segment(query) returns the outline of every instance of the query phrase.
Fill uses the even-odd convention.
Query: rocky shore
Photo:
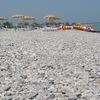
[[[0,31],[0,100],[100,100],[100,34],[98,33],[91,33],[78,31],[74,30],[60,31],[53,32],[29,31],[14,31],[8,30],[10,31]]]

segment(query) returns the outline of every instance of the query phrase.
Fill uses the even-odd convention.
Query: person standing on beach
[[[17,25],[15,25],[14,29],[16,32],[17,29]]]

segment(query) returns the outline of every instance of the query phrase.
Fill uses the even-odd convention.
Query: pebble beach
[[[52,32],[53,31],[48,32],[44,32],[40,30],[32,31],[19,31],[10,30],[6,31],[0,31],[0,100],[100,100],[100,33],[96,33],[86,32],[75,30],[58,31]]]

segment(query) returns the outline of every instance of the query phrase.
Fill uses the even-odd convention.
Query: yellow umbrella
[[[52,15],[47,15],[49,16],[45,16],[44,19],[48,19],[50,23],[52,23],[56,20],[59,20],[60,18],[56,16]]]

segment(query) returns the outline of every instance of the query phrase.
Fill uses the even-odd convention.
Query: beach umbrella
[[[32,20],[33,24],[34,23],[36,22],[36,18],[31,16],[25,16],[24,15],[23,20]]]
[[[23,19],[26,20],[35,20],[35,18],[31,16],[24,16]]]
[[[11,16],[13,18],[17,18],[22,19],[24,16],[25,15],[18,14]]]
[[[20,14],[16,14],[10,17],[15,18],[22,20],[24,23],[23,17],[24,19],[24,15]]]
[[[24,19],[23,21],[24,15],[20,14],[16,14],[10,17],[14,18],[19,19],[23,22],[21,23],[24,23]],[[22,24],[21,27],[23,26]]]
[[[25,16],[24,15],[23,20],[27,21],[26,20],[30,21],[28,20],[32,21],[33,25],[36,21],[35,17],[29,16]],[[26,25],[29,26],[31,25]]]
[[[2,17],[0,17],[0,19],[1,21],[6,20],[8,20]]]
[[[49,23],[54,23],[55,20],[59,20],[60,18],[56,16],[52,15],[48,15],[43,18],[49,20]]]

